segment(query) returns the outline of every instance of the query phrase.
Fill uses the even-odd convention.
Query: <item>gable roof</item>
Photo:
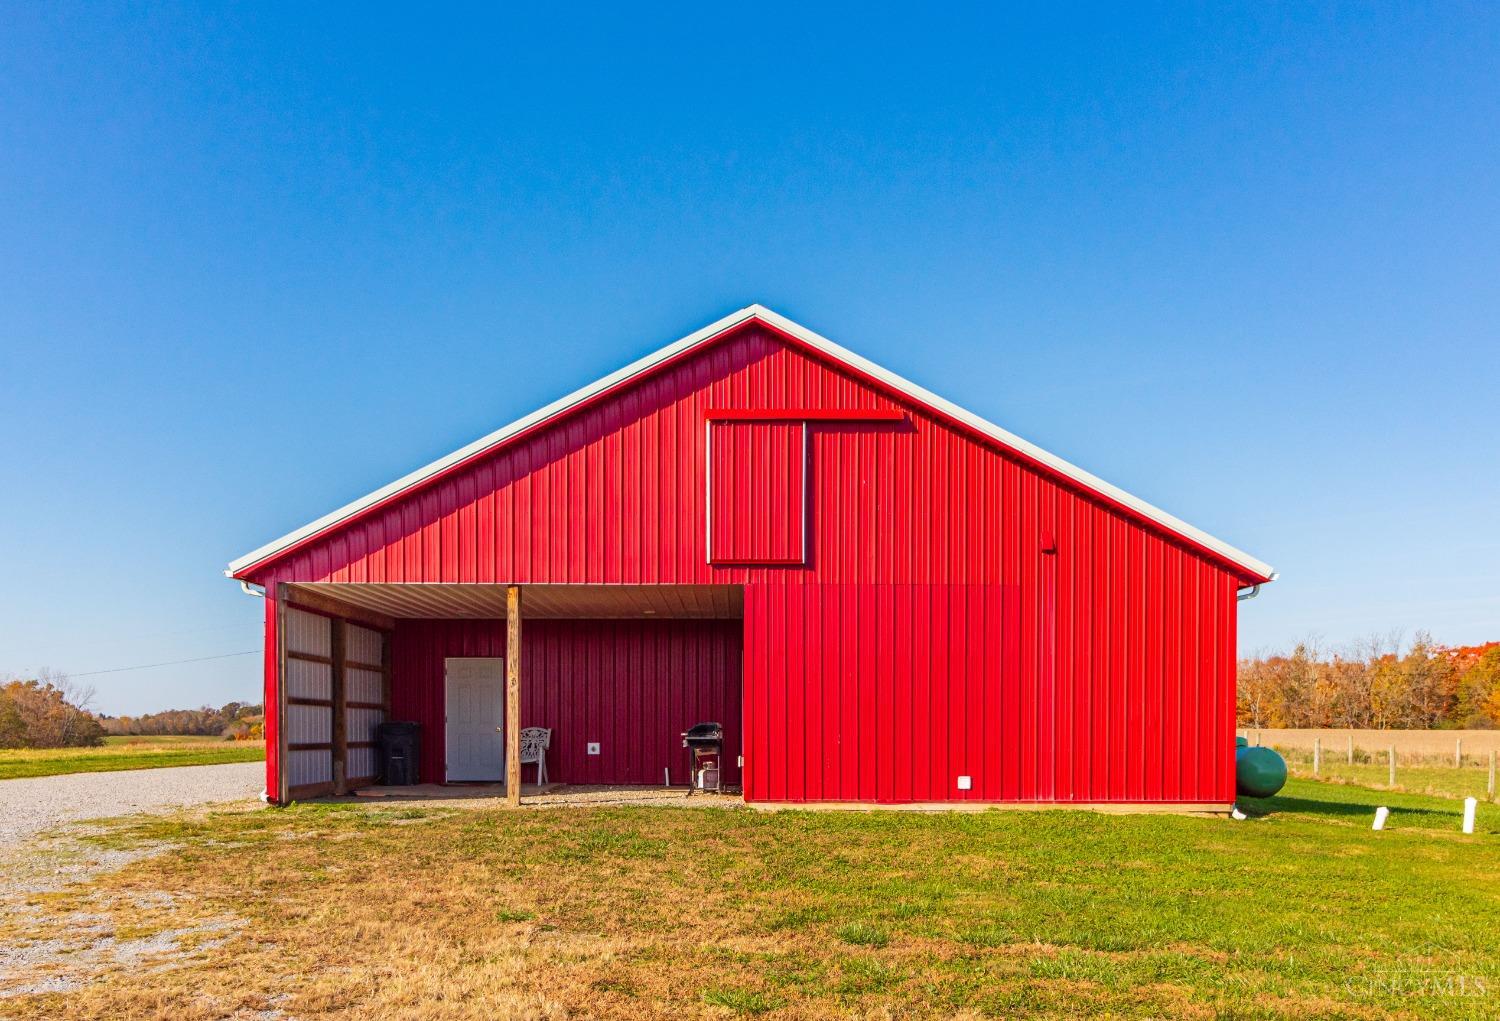
[[[409,492],[615,388],[640,377],[740,326],[756,321],[957,424],[1019,454],[1026,459],[1235,566],[1256,582],[1275,580],[1271,566],[1111,484],[759,304],[752,304],[700,329],[482,438],[231,562],[225,574],[238,578],[325,532]]]

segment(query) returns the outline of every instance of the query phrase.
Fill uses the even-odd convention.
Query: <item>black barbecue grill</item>
[[[704,722],[693,726],[682,734],[684,748],[689,749],[689,769],[690,787],[695,790],[711,789],[722,793],[722,766],[723,728],[718,722]]]

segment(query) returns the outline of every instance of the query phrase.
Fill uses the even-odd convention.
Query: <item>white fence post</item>
[[[1472,834],[1474,831],[1475,819],[1477,807],[1477,799],[1473,797],[1467,797],[1464,801],[1464,809],[1462,831],[1465,834]]]
[[[1376,809],[1372,830],[1382,831],[1389,815],[1389,808],[1382,806]]]

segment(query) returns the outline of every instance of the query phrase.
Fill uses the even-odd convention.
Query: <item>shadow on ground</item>
[[[1240,798],[1238,804],[1242,811],[1253,817],[1264,817],[1280,813],[1288,813],[1344,819],[1373,819],[1377,802],[1332,801],[1290,796],[1275,796],[1270,798]],[[1461,816],[1461,810],[1425,808],[1400,805],[1391,808],[1405,818],[1416,817],[1434,822],[1450,820],[1456,825]]]

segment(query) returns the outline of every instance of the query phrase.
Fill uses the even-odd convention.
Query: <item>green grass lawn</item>
[[[217,737],[177,736],[148,736],[144,737],[108,737],[102,746],[87,748],[39,749],[0,749],[0,780],[74,773],[257,761],[264,761],[265,752],[263,743],[246,741],[230,742]]]
[[[1438,765],[1407,766],[1398,762],[1397,783],[1395,788],[1388,788],[1389,773],[1387,765],[1325,761],[1320,766],[1319,779],[1352,784],[1377,789],[1389,789],[1456,798],[1472,796],[1482,801],[1488,800],[1488,767],[1467,766],[1460,768]],[[1314,779],[1310,763],[1291,763],[1293,774],[1299,778]]]
[[[71,911],[138,935],[239,922],[167,967],[126,969],[69,993],[33,993],[1,1000],[14,1018],[153,1016],[194,1019],[277,1010],[298,1018],[689,1017],[1147,1017],[1332,1018],[1500,1016],[1500,807],[1482,804],[1477,834],[1459,833],[1460,804],[1450,799],[1294,780],[1280,797],[1246,804],[1251,820],[1058,812],[868,813],[613,807],[510,811],[442,805],[321,804],[124,821],[96,839],[117,848],[165,844],[173,849],[45,901],[45,923],[29,919],[34,939],[66,938]],[[1387,832],[1369,829],[1379,804],[1394,810]]]
[[[1457,767],[1437,756],[1426,757],[1417,764],[1410,764],[1398,758],[1396,787],[1389,787],[1389,767],[1383,756],[1374,761],[1357,761],[1350,764],[1342,753],[1324,754],[1317,777],[1313,776],[1311,752],[1299,751],[1279,751],[1286,760],[1293,775],[1303,779],[1317,779],[1378,789],[1414,792],[1453,798],[1473,796],[1483,801],[1488,799],[1488,763],[1478,758],[1466,759],[1463,766]]]

